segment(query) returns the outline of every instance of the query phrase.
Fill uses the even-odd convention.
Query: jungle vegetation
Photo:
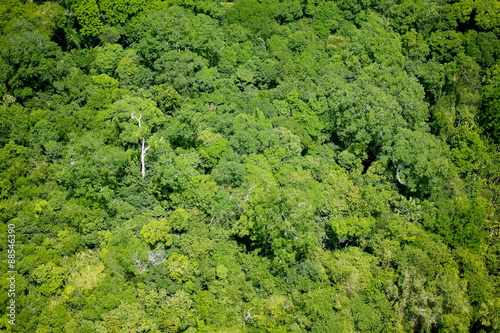
[[[500,0],[241,0],[222,2],[214,0],[79,0],[35,1],[1,0],[0,7],[0,211],[2,239],[6,239],[8,224],[16,225],[16,326],[8,323],[7,241],[1,242],[0,329],[10,332],[60,333],[185,332],[500,332],[499,150],[500,136]]]

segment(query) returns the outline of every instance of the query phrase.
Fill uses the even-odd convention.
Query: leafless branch
[[[159,248],[154,251],[149,251],[148,254],[148,258],[147,262],[152,265],[155,266],[157,266],[161,264],[166,260],[165,256],[165,252],[163,249]]]
[[[142,114],[142,112],[139,117],[136,117],[134,113],[132,113],[131,116],[131,118],[136,120],[138,121],[138,125],[141,129],[142,122],[141,124]]]
[[[135,262],[134,263],[133,265],[138,269],[139,273],[140,274],[141,274],[147,271],[147,269],[142,263],[142,261],[138,255],[136,255],[136,257],[131,259]]]
[[[257,317],[257,315],[251,315],[251,310],[255,309],[253,307],[245,311],[244,312],[244,322],[246,325],[246,322],[250,319]]]
[[[402,181],[400,177],[400,173],[401,165],[398,165],[397,168],[396,173],[396,177],[398,181],[400,184],[408,187],[408,185]]]

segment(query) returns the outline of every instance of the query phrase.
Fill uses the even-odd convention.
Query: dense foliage
[[[225,3],[214,0],[84,0],[34,1],[5,0],[0,3],[0,209],[2,237],[6,238],[8,224],[16,225],[16,326],[10,325],[5,312],[9,301],[7,273],[0,279],[1,329],[16,332],[485,332],[500,332],[499,156],[500,132],[500,0],[240,0]],[[7,266],[6,255],[2,257],[2,273]],[[5,240],[0,247],[7,254]]]

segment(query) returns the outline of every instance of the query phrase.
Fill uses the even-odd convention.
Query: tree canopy
[[[499,221],[500,67],[500,0],[334,0],[238,0],[223,2],[216,0],[101,0],[29,1],[7,0],[0,3],[0,202],[2,263],[0,329],[9,332],[417,332],[500,332],[500,225]],[[15,225],[15,297],[11,293],[7,236]],[[13,298],[16,305],[14,326],[6,314]]]

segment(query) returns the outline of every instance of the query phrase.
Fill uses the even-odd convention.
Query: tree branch
[[[141,158],[141,170],[142,178],[146,177],[145,176],[145,159],[147,151],[152,147],[150,146],[145,147],[145,138],[143,138],[142,141]]]
[[[246,325],[246,322],[250,319],[257,317],[257,315],[251,315],[251,310],[255,309],[253,307],[245,311],[244,312],[245,316],[244,317],[244,322]]]
[[[408,185],[404,182],[402,181],[400,177],[400,173],[401,165],[398,165],[397,168],[396,173],[396,177],[399,183],[400,184],[405,186],[408,187]]]
[[[131,259],[134,261],[133,267],[134,266],[139,270],[139,274],[141,274],[147,271],[147,268],[143,265],[141,260],[139,256],[138,255],[134,258]]]
[[[142,122],[141,124],[142,114],[142,112],[139,117],[136,117],[134,113],[132,113],[131,116],[131,118],[136,120],[138,121],[138,125],[141,129]]]

